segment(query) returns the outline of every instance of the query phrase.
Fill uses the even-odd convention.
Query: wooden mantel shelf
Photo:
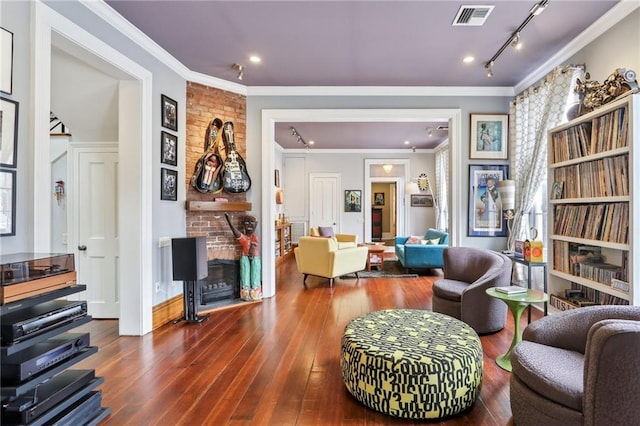
[[[186,210],[191,211],[250,211],[252,207],[251,203],[247,202],[226,202],[204,201],[186,201]]]

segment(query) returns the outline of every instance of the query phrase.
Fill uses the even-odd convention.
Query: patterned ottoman
[[[483,372],[483,354],[479,337],[471,327],[461,321],[445,315],[422,310],[393,309],[373,312],[352,320],[346,327],[342,340],[341,363],[343,380],[350,393],[363,404],[378,411],[397,417],[416,419],[437,419],[455,415],[472,406],[480,392]]]

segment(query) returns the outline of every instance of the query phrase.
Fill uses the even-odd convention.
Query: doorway
[[[397,222],[398,206],[397,199],[398,179],[384,180],[373,179],[371,183],[371,192],[373,195],[373,201],[370,213],[372,217],[372,241],[377,242],[382,242],[389,246],[398,234],[397,229]]]
[[[460,176],[462,172],[461,137],[461,109],[263,109],[261,115],[261,128],[262,154],[261,163],[263,170],[271,171],[275,169],[275,122],[378,122],[383,120],[394,121],[424,122],[446,120],[449,124],[449,155],[450,161],[449,182],[452,176]],[[266,178],[262,180],[261,215],[264,235],[275,235],[274,218],[277,214],[275,201],[275,181],[272,172],[262,173]],[[263,293],[265,297],[275,296],[275,257],[272,249],[264,249],[263,254]],[[459,245],[463,223],[462,215],[457,215],[456,220],[449,219],[450,236],[453,245]],[[463,203],[463,191],[456,187],[450,187],[449,211],[459,211]],[[400,193],[404,191],[403,185],[398,185],[398,203],[406,206],[410,200]],[[371,199],[370,181],[365,180],[363,188],[365,192],[363,199]],[[366,233],[370,234],[370,215],[364,215]],[[370,174],[369,170],[365,166],[365,174]],[[398,214],[398,229],[401,218]]]
[[[49,141],[48,126],[52,92],[51,69],[52,50],[56,47],[89,63],[98,63],[119,79],[117,99],[118,119],[117,141],[119,148],[118,182],[127,182],[126,188],[121,184],[117,192],[117,219],[120,260],[118,267],[119,283],[130,283],[120,287],[119,335],[144,335],[152,329],[152,265],[151,252],[152,242],[151,199],[152,189],[152,163],[144,160],[152,157],[152,77],[150,72],[39,1],[34,6],[34,63],[39,65],[34,67],[33,141]],[[34,251],[46,252],[51,249],[51,184],[50,148],[48,143],[37,144],[34,157],[33,210],[38,213],[34,218]],[[77,254],[71,234],[69,252]],[[69,182],[69,197],[74,196],[74,182]]]

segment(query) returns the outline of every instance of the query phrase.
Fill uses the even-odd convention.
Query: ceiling
[[[543,13],[533,18],[520,33],[523,46],[518,52],[509,45],[495,61],[492,78],[487,77],[486,64],[524,21],[537,0],[504,1],[370,1],[364,0],[342,1],[329,0],[315,1],[171,1],[105,1],[110,6],[192,71],[252,87],[285,86],[374,86],[397,87],[403,86],[514,87],[535,71],[618,2],[601,0],[550,0]],[[347,148],[398,149],[399,134],[418,135],[410,144],[421,149],[436,146],[446,135],[428,137],[426,128],[436,128],[439,123],[403,123],[412,128],[398,129],[401,123],[388,123],[389,129],[380,128],[385,123],[357,123],[352,126],[334,123],[294,123],[296,128],[305,140],[317,140],[313,149]],[[461,5],[495,5],[482,26],[452,25]],[[284,148],[299,148],[300,144],[291,134],[290,123],[280,123],[275,138]],[[259,55],[263,61],[256,65],[249,61],[249,55]],[[243,79],[239,80],[234,64],[243,65]],[[474,55],[475,61],[468,64],[462,61],[466,55]]]

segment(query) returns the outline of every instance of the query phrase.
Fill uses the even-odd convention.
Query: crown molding
[[[246,86],[193,71],[189,69],[102,0],[78,0],[86,7],[157,59],[173,70],[186,80],[248,96],[412,96],[437,96],[456,97],[471,96],[475,97],[494,96],[513,97],[542,78],[555,67],[576,53],[639,7],[640,3],[636,0],[622,0],[573,40],[536,70],[513,87],[443,86],[303,86]]]
[[[535,84],[551,71],[555,67],[567,60],[589,44],[638,8],[640,4],[639,0],[622,0],[586,29],[537,69],[514,87],[516,94],[520,93],[529,87]]]
[[[396,149],[323,149],[309,148],[283,149],[278,143],[274,144],[282,148],[282,153],[291,154],[322,155],[330,155],[359,154],[363,155],[378,154],[400,154],[404,155],[421,154],[434,154],[437,149],[415,149],[415,152],[412,148]]]
[[[79,0],[85,7],[104,20],[147,52],[186,79],[191,71],[173,56],[121,15],[105,2],[102,0],[98,1],[92,0]]]
[[[239,84],[215,77],[210,76],[205,74],[189,71],[188,76],[185,78],[190,82],[199,83],[210,87],[235,93],[242,95],[247,96],[247,91],[248,87],[244,85]]]
[[[464,86],[249,86],[247,92],[249,96],[368,96],[444,96],[448,97],[455,96],[499,96],[512,97],[516,95],[513,87],[486,87]]]

